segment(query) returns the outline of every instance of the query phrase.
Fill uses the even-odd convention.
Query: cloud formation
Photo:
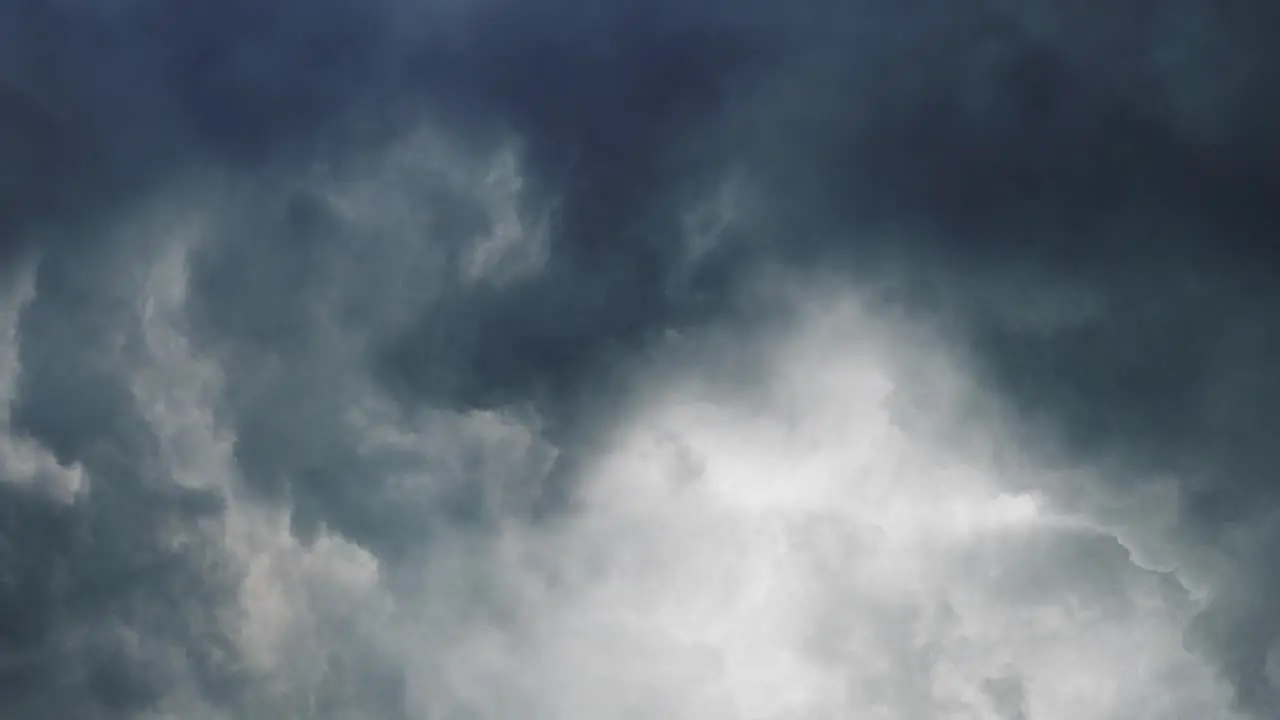
[[[1277,146],[1265,130],[1278,118],[1264,10],[1225,9],[1191,0],[1085,12],[1064,3],[804,2],[799,3],[347,2],[209,4],[0,1],[0,451],[0,715],[16,718],[923,718],[1269,718],[1280,709],[1280,628],[1275,621],[1276,474],[1273,285]]]

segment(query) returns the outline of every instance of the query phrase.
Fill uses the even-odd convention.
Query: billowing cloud
[[[1266,14],[1190,1],[1085,11],[1060,3],[735,3],[414,2],[222,3],[198,9],[157,2],[0,3],[0,455],[0,716],[19,718],[956,718],[1268,718],[1280,707],[1276,497],[1273,250],[1278,187]]]

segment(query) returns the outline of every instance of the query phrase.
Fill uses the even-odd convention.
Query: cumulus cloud
[[[1264,12],[1180,2],[1083,12],[1061,3],[803,2],[798,4],[501,2],[224,3],[197,10],[158,2],[0,3],[0,454],[0,715],[17,718],[997,718],[1272,718],[1280,695],[1280,630],[1274,620],[1276,526],[1272,288],[1275,152]]]

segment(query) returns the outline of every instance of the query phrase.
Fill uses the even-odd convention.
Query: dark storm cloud
[[[1276,381],[1259,367],[1274,355],[1277,256],[1270,240],[1278,225],[1275,200],[1280,194],[1273,134],[1259,131],[1260,118],[1275,116],[1274,60],[1254,31],[1266,17],[1223,12],[1215,29],[1199,28],[1226,58],[1160,35],[1163,21],[1193,6],[1162,7],[1128,17],[1082,16],[1010,39],[1008,24],[987,35],[1001,61],[981,68],[980,30],[957,36],[945,52],[926,51],[915,76],[933,81],[898,108],[868,119],[869,129],[846,136],[847,167],[832,169],[830,203],[812,214],[841,223],[860,217],[910,237],[902,264],[943,265],[941,273],[914,278],[926,288],[923,302],[948,304],[947,315],[968,326],[991,381],[1034,427],[1049,427],[1061,464],[1113,463],[1114,491],[1127,493],[1144,478],[1178,476],[1182,491],[1181,532],[1223,549],[1241,568],[1213,590],[1216,598],[1191,632],[1190,645],[1216,658],[1239,690],[1241,703],[1264,716],[1275,713],[1274,629],[1270,565],[1253,559],[1276,543],[1271,531],[1250,532],[1248,540],[1223,537],[1230,526],[1269,527],[1276,503],[1272,479],[1280,469],[1270,435],[1275,425]],[[1094,306],[1068,322],[1010,322],[1005,302],[1034,307],[1048,280],[1077,288],[1067,302]],[[1217,97],[1196,99],[1183,70],[1210,76]],[[1159,55],[1182,61],[1183,71],[1157,67]],[[990,284],[1023,286],[1009,294],[990,291]],[[902,92],[892,83],[883,83],[883,94]]]
[[[1263,12],[1186,2],[1080,13],[1061,3],[954,5],[927,1],[786,4],[540,2],[42,3],[0,2],[0,282],[14,317],[12,378],[2,377],[0,523],[0,710],[12,717],[414,716],[412,672],[440,675],[440,658],[388,642],[379,581],[410,598],[420,559],[557,504],[640,390],[633,372],[674,336],[708,327],[755,328],[763,338],[786,311],[741,300],[762,266],[835,272],[940,327],[973,357],[977,379],[1020,419],[1024,444],[1089,481],[1025,480],[1062,504],[1105,518],[1117,535],[1148,520],[1132,499],[1171,477],[1182,502],[1172,526],[1130,540],[1130,552],[1157,545],[1213,596],[1186,639],[1236,687],[1240,706],[1265,717],[1277,706],[1273,570],[1278,385],[1269,366],[1280,341],[1272,316],[1280,158],[1269,128],[1280,116]],[[995,712],[1037,718],[1025,681],[1010,673],[982,686]],[[1098,566],[1094,576],[1055,575],[1095,599],[1130,581],[1107,561],[1070,558],[1062,566]],[[503,607],[502,588],[481,577],[458,606]],[[276,604],[297,602],[294,619],[267,633]],[[62,478],[61,494],[34,493],[31,478]],[[1010,597],[1036,586],[1019,575]]]
[[[1182,532],[1223,549],[1241,568],[1214,590],[1216,598],[1191,631],[1190,645],[1218,659],[1240,692],[1240,702],[1264,716],[1275,712],[1274,608],[1261,599],[1274,584],[1268,564],[1251,559],[1277,541],[1271,531],[1259,530],[1244,541],[1223,530],[1236,526],[1269,527],[1276,503],[1272,479],[1280,469],[1270,434],[1275,425],[1276,382],[1258,366],[1274,356],[1277,255],[1269,240],[1278,226],[1276,156],[1271,136],[1256,129],[1260,117],[1275,117],[1272,61],[1250,30],[1264,18],[1236,16],[1211,40],[1246,58],[1250,73],[1237,72],[1238,58],[1199,57],[1197,71],[1218,76],[1229,90],[1211,107],[1192,107],[1193,119],[1163,109],[1183,90],[1179,74],[1149,77],[1156,89],[1144,89],[1137,78],[1122,86],[1077,44],[1100,19],[1080,18],[1048,40],[1011,42],[1012,60],[993,77],[1004,84],[993,105],[965,108],[977,95],[964,83],[965,55],[950,55],[936,87],[858,136],[848,155],[856,188],[854,213],[888,225],[922,226],[928,247],[905,250],[947,267],[930,297],[958,305],[993,384],[1037,426],[1048,426],[1062,463],[1075,466],[1103,459],[1117,468],[1112,474],[1121,494],[1147,478],[1174,476],[1182,483]],[[1030,330],[998,308],[984,307],[982,284],[1026,283],[1003,302],[1033,303],[1046,277],[1076,286],[1101,307],[1080,320]],[[1144,56],[1165,39],[1156,34],[1161,12],[1154,10],[1098,54],[1119,64],[1113,73],[1140,76]],[[1165,52],[1195,52],[1175,45]]]

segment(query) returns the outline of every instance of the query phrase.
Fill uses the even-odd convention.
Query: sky
[[[1260,4],[1173,0],[1089,6],[1055,0],[795,0],[310,0],[174,3],[155,0],[0,0],[0,716],[17,720],[313,720],[1264,720],[1280,716],[1280,389],[1279,256],[1271,244],[1280,222],[1280,61],[1270,43],[1280,11]]]

